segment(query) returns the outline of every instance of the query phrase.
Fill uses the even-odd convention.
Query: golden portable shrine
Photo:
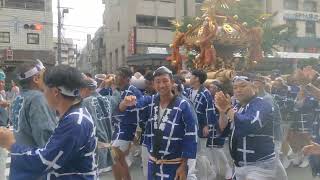
[[[202,17],[195,18],[194,23],[187,25],[187,29],[184,33],[179,29],[183,24],[177,20],[171,22],[174,26],[176,30],[174,40],[170,46],[172,49],[172,54],[170,58],[172,67],[179,73],[183,68],[183,60],[188,59],[189,55],[193,55],[190,60],[193,68],[207,70],[209,79],[219,79],[223,81],[230,80],[232,77],[236,68],[240,63],[240,57],[247,59],[244,63],[243,67],[249,67],[263,59],[263,54],[261,46],[262,42],[263,31],[261,27],[248,27],[247,22],[240,22],[238,15],[228,16],[223,14],[220,9],[228,10],[230,6],[232,6],[240,0],[205,0],[202,7],[203,14]],[[185,54],[181,53],[182,48]]]

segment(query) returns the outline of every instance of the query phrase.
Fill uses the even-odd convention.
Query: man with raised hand
[[[275,174],[276,162],[273,132],[274,115],[272,105],[256,95],[255,87],[248,77],[244,76],[236,76],[233,81],[233,85],[234,95],[238,102],[233,108],[231,103],[231,99],[228,95],[224,95],[223,92],[218,92],[215,97],[215,104],[220,113],[219,122],[219,127],[222,134],[230,136],[230,152],[235,165],[235,175],[238,180],[272,180],[277,179]]]

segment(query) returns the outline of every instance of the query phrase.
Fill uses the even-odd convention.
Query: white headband
[[[18,75],[18,79],[21,80],[23,80],[33,76],[40,72],[45,68],[41,61],[37,59],[36,61],[38,62],[33,68],[24,73],[21,73],[25,76]]]
[[[79,90],[80,89],[70,90],[69,90],[62,86],[58,86],[60,87],[56,87],[60,90],[60,93],[66,96],[73,97],[78,97],[80,93]]]

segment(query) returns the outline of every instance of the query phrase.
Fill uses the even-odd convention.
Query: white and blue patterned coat
[[[230,134],[230,152],[236,166],[245,166],[259,162],[275,158],[275,156],[273,130],[274,115],[272,105],[259,97],[254,97],[249,103],[244,106],[236,105],[235,108],[237,111],[234,116],[234,120],[233,123],[226,127],[223,133]]]
[[[203,134],[203,128],[208,125],[210,129],[212,129],[216,122],[215,110],[213,104],[213,98],[211,94],[208,89],[202,86],[201,86],[197,93],[194,100],[193,98],[192,100],[192,88],[186,89],[186,94],[187,96],[193,104],[193,106],[197,115],[199,128],[198,131],[198,136],[201,138],[206,138]]]
[[[44,148],[38,149],[15,143],[11,148],[11,156],[10,179],[13,180],[35,180],[42,176],[46,177],[47,180],[93,180],[97,179],[96,171],[95,152],[97,141],[95,135],[95,127],[92,119],[86,108],[83,108],[79,105],[75,105],[62,117],[49,140]]]
[[[196,155],[197,147],[197,130],[196,119],[195,115],[192,111],[191,106],[187,101],[180,97],[176,97],[174,102],[172,108],[167,108],[167,112],[163,116],[162,121],[159,126],[163,133],[163,137],[160,150],[161,159],[171,159],[180,158],[195,159]],[[146,126],[143,142],[148,149],[149,153],[153,154],[154,132],[158,127],[157,122],[159,114],[159,95],[154,95],[152,96],[145,96],[141,100],[140,105],[147,109],[148,115],[147,119],[144,119]]]
[[[126,111],[122,112],[119,111],[119,108],[116,109],[115,114],[114,114],[112,119],[115,130],[113,134],[112,140],[120,140],[131,141],[135,138],[134,137],[139,120],[140,119],[139,110],[134,107],[129,107]],[[126,96],[134,96],[138,99],[142,98],[143,95],[142,95],[141,91],[134,86],[133,85],[129,85],[125,90],[121,91],[121,98],[119,99],[123,100]]]

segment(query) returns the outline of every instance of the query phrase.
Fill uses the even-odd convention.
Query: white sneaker
[[[302,163],[298,166],[301,168],[305,168],[309,166],[309,161],[308,157],[304,157]]]
[[[286,169],[290,166],[291,162],[291,160],[289,160],[287,156],[284,156],[282,159],[282,163],[285,169]]]
[[[228,167],[226,170],[225,175],[225,179],[228,179],[226,180],[231,179],[232,179],[233,173],[233,172],[232,168]]]

